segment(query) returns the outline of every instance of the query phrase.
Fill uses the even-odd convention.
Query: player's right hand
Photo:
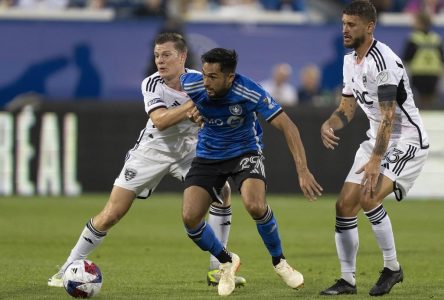
[[[190,121],[191,121],[198,124],[201,128],[203,125],[203,118],[200,114],[200,113],[197,108],[197,107],[194,106],[192,109],[187,112],[187,115]]]
[[[334,130],[330,127],[328,123],[324,123],[321,127],[321,138],[324,145],[327,149],[329,149],[334,150],[337,145],[338,147],[338,143],[340,139],[340,138],[335,135]]]
[[[317,197],[322,195],[323,188],[320,185],[308,169],[306,169],[298,174],[300,187],[305,197],[310,201],[314,201],[318,198]]]

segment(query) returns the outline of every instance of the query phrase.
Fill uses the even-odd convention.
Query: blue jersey
[[[248,152],[253,152],[262,153],[263,146],[262,137],[262,129],[258,120],[258,113],[268,122],[278,115],[282,110],[279,104],[259,85],[250,79],[239,74],[236,74],[232,85],[228,92],[224,97],[210,99],[204,87],[202,74],[198,73],[185,73],[180,78],[182,87],[195,104],[204,120],[204,126],[199,131],[196,152],[196,156],[202,158],[219,160],[236,157]]]

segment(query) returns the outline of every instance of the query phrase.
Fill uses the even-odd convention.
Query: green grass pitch
[[[89,258],[100,266],[104,277],[102,289],[96,299],[218,299],[217,288],[207,286],[205,280],[209,259],[208,255],[200,250],[187,238],[181,222],[181,194],[155,194],[148,200],[137,200],[125,218],[110,231],[104,242]],[[230,297],[234,299],[326,299],[318,295],[321,290],[332,284],[339,275],[339,270],[334,241],[334,197],[325,196],[311,204],[300,196],[294,195],[283,196],[269,195],[268,200],[278,220],[285,255],[290,264],[303,273],[305,278],[305,288],[299,291],[291,290],[275,275],[267,252],[260,239],[254,223],[247,214],[237,196],[233,198],[233,222],[228,249],[240,255],[242,264],[239,274],[247,278],[247,286],[236,290]],[[63,289],[47,287],[47,278],[57,271],[56,265],[63,263],[88,219],[99,211],[107,200],[107,195],[86,195],[78,198],[60,197],[0,197],[0,299],[69,299],[68,294]],[[395,234],[398,256],[405,273],[404,282],[395,286],[390,294],[383,299],[444,299],[444,201],[422,201],[407,199],[400,203],[389,199],[384,205],[391,218]],[[382,265],[382,257],[372,233],[369,223],[361,212],[359,219],[360,247],[357,260],[358,295],[333,298],[338,299],[369,299],[368,291],[377,279]]]

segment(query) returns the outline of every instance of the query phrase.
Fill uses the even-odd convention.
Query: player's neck
[[[355,49],[356,55],[357,63],[360,63],[366,55],[368,52],[368,51],[372,45],[374,40],[373,38],[369,38],[360,45],[359,48]]]
[[[174,76],[176,77],[168,78],[164,78],[165,84],[169,87],[175,90],[180,91],[181,89],[180,81],[179,76]]]

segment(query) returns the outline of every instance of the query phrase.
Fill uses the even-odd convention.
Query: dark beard
[[[356,38],[353,42],[353,43],[348,46],[347,47],[344,43],[344,47],[351,49],[356,49],[360,47],[363,43],[364,41],[364,37],[360,37]]]

